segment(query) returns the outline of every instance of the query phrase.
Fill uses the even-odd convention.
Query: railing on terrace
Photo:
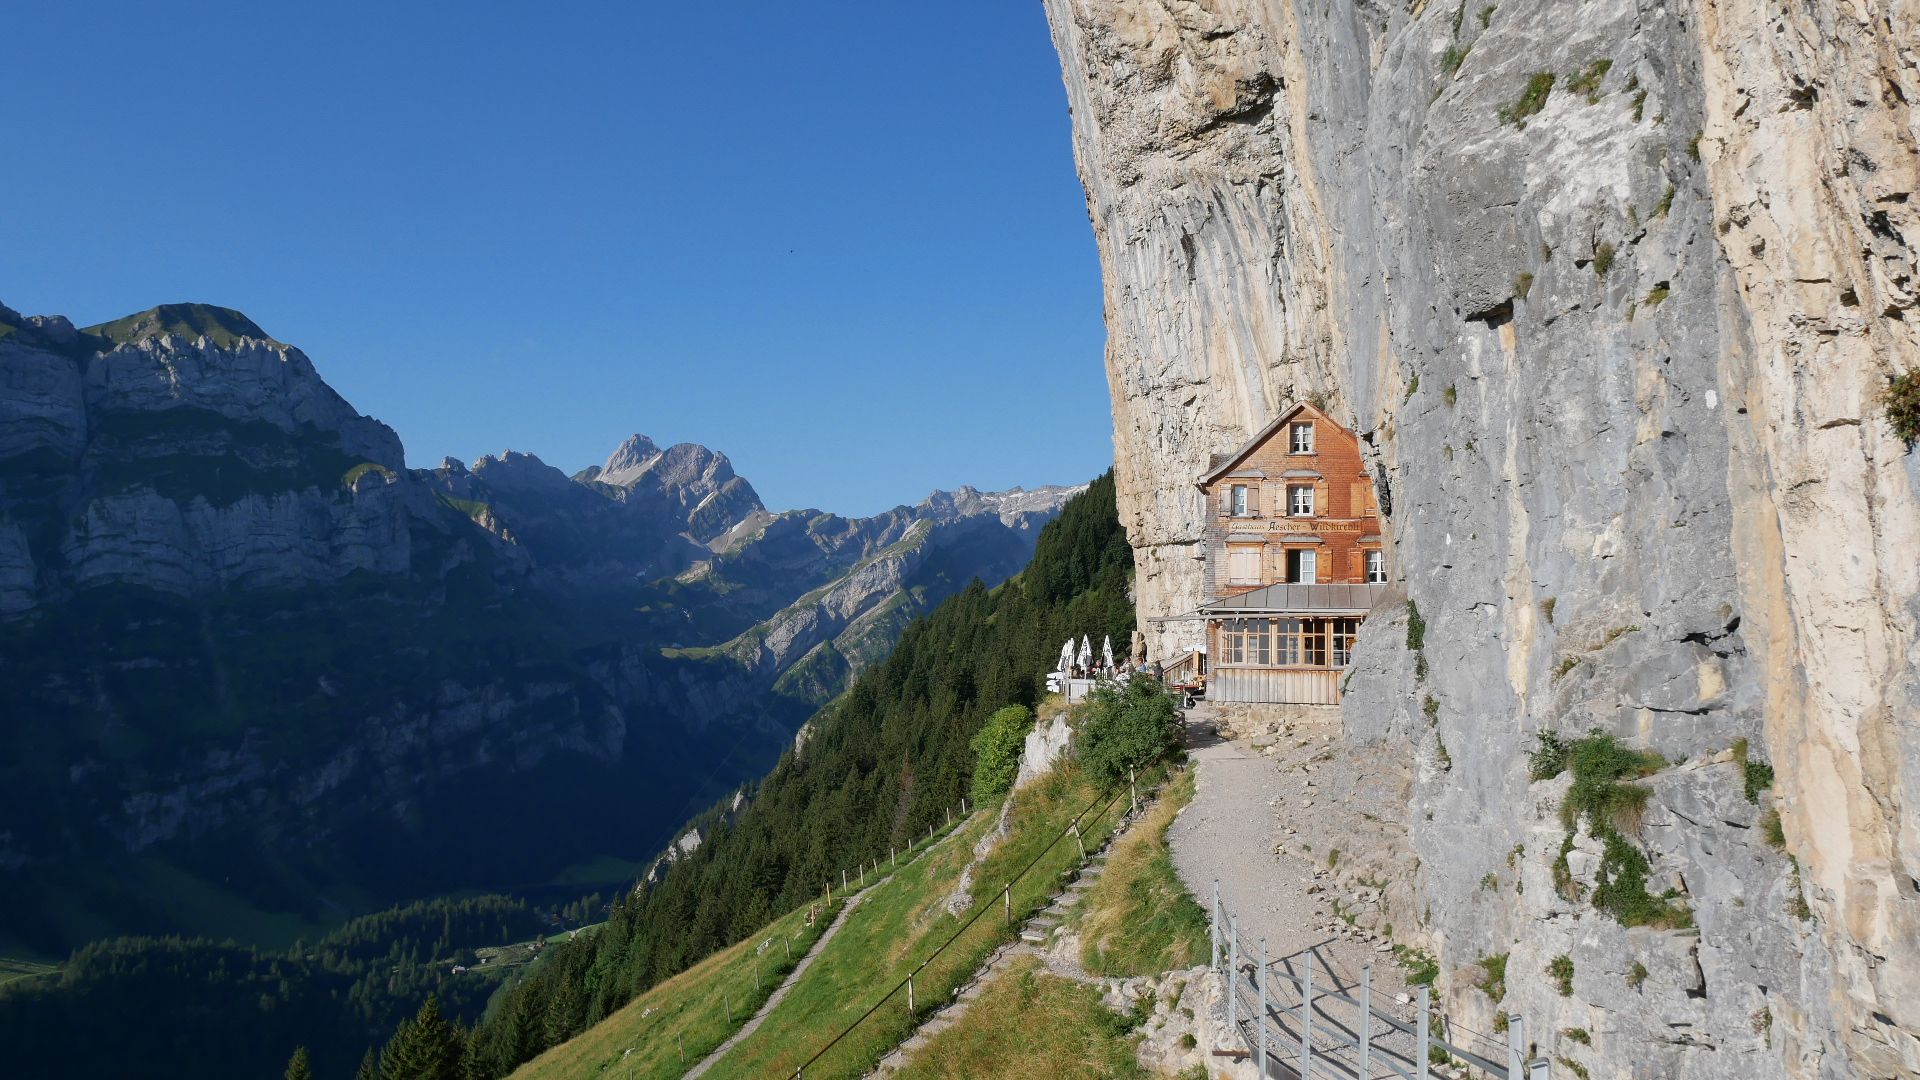
[[[1213,965],[1228,978],[1227,1023],[1254,1059],[1260,1080],[1316,1080],[1433,1080],[1436,1061],[1465,1065],[1473,1073],[1497,1080],[1550,1080],[1550,1065],[1546,1059],[1526,1060],[1525,1020],[1511,1016],[1503,1039],[1436,1020],[1427,985],[1416,987],[1410,1007],[1373,995],[1371,965],[1364,966],[1350,982],[1315,948],[1270,961],[1264,939],[1252,950],[1239,934],[1237,919],[1223,905],[1215,882],[1211,915]]]

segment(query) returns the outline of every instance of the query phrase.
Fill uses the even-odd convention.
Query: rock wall
[[[1154,622],[1198,603],[1202,508],[1192,479],[1292,399],[1313,399],[1356,428],[1378,472],[1400,594],[1368,623],[1344,715],[1349,739],[1405,745],[1420,778],[1405,810],[1429,917],[1417,934],[1441,956],[1449,1007],[1484,1022],[1498,1010],[1524,1014],[1540,1047],[1603,1076],[1904,1076],[1920,1074],[1920,815],[1914,814],[1920,467],[1878,414],[1877,388],[1920,360],[1915,330],[1917,27],[1908,7],[1816,0],[1787,11],[1749,2],[1390,5],[1364,0],[1047,0],[1105,280],[1121,511],[1136,549],[1142,619],[1162,655],[1191,637],[1190,623]],[[1697,918],[1697,930],[1630,929],[1554,888],[1560,791],[1530,780],[1525,752],[1542,729],[1577,734],[1598,727],[1687,763],[1649,779],[1656,795],[1634,838]],[[1742,738],[1777,771],[1772,791],[1749,803],[1728,749]],[[1512,953],[1504,1003],[1471,988],[1476,959]],[[1563,996],[1544,966],[1563,954],[1579,973]],[[1765,842],[1767,809],[1781,814],[1785,853]]]

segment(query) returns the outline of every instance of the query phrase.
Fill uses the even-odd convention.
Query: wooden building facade
[[[1337,704],[1360,625],[1386,587],[1387,569],[1376,494],[1354,435],[1318,409],[1305,403],[1292,406],[1237,450],[1218,457],[1199,483],[1209,504],[1209,524],[1206,542],[1206,602],[1198,612],[1206,619],[1210,669],[1208,697],[1228,701]]]

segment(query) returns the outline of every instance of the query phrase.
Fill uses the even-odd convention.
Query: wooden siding
[[[1206,695],[1210,701],[1335,705],[1341,702],[1341,683],[1346,673],[1345,669],[1317,668],[1227,667],[1216,665],[1209,678]]]

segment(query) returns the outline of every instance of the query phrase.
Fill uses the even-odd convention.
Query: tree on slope
[[[292,1055],[284,1073],[284,1080],[313,1080],[313,1074],[311,1068],[307,1049],[303,1046],[296,1049]]]
[[[437,997],[430,996],[415,1017],[402,1025],[381,1053],[379,1067],[379,1080],[463,1080],[464,1035],[459,1026],[442,1015]]]

